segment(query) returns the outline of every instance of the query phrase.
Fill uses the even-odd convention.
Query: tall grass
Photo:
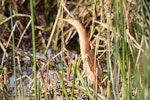
[[[48,32],[43,28],[39,26],[41,25],[35,27],[35,23],[34,8],[37,2],[30,0],[30,9],[31,13],[29,15],[17,13],[14,14],[12,9],[10,9],[10,15],[5,21],[0,22],[0,26],[8,21],[12,22],[11,23],[11,33],[5,45],[4,41],[0,40],[1,43],[0,46],[3,50],[3,56],[1,60],[1,66],[2,70],[4,70],[3,66],[6,66],[6,57],[9,53],[8,48],[13,51],[12,55],[13,67],[13,72],[15,80],[14,89],[15,99],[19,99],[27,97],[26,88],[31,90],[32,85],[31,85],[34,81],[34,92],[31,93],[27,99],[33,98],[36,100],[43,98],[48,99],[64,99],[68,100],[79,99],[83,99],[118,100],[149,100],[150,98],[150,54],[149,55],[150,49],[150,13],[149,2],[145,0],[94,0],[91,4],[88,0],[77,2],[69,1],[57,0],[57,4],[50,5],[48,0],[44,0],[43,13],[46,16],[48,9],[54,6],[57,6],[56,12],[56,17],[52,23],[51,21],[52,27]],[[59,20],[59,18],[68,18],[69,14],[65,11],[63,7],[65,7],[70,11],[70,15],[73,16],[77,15],[83,23],[87,29],[91,37],[91,47],[94,48],[99,66],[103,69],[102,74],[98,76],[102,79],[101,83],[97,83],[98,87],[97,94],[92,90],[90,85],[88,84],[85,75],[83,73],[82,63],[81,59],[80,54],[69,52],[71,51],[66,50],[66,43],[66,39],[71,40],[71,35],[76,32],[74,28],[66,23]],[[14,20],[16,16],[20,18],[25,16],[31,18],[32,22],[31,26],[32,28],[32,43],[33,57],[28,54],[20,45],[15,48],[15,44],[17,44],[16,39],[14,32],[18,26],[19,21]],[[17,66],[23,68],[20,61],[26,57],[33,59],[33,64],[29,65],[33,67],[34,76],[33,81],[31,76],[27,75],[30,81],[28,86],[24,87],[25,81],[24,83],[23,76],[25,80],[26,79],[23,74],[19,74],[21,78],[18,80]],[[45,41],[46,48],[41,46],[40,50],[36,49],[36,45],[37,45],[41,38],[38,40],[40,32],[45,34],[43,35],[49,36],[44,40]],[[1,89],[3,98],[5,97],[4,94],[10,97],[14,97],[8,92]],[[45,58],[37,57],[36,53],[40,51],[41,50]],[[26,33],[26,29],[24,26],[25,31],[21,38],[28,36]],[[52,50],[51,54],[47,56],[49,49]],[[41,77],[39,79],[37,73],[40,72]],[[4,74],[0,72],[0,76],[4,76]],[[37,32],[37,37],[35,34],[35,29]],[[12,35],[12,43],[10,43],[11,37]],[[22,88],[21,93],[19,85]],[[73,53],[75,57],[71,57]],[[0,83],[2,83],[2,79],[0,79]],[[44,92],[44,96],[40,95]],[[22,39],[20,41],[24,42],[24,40]],[[24,53],[20,53],[21,50]],[[56,75],[56,78],[52,77]],[[6,82],[3,84],[7,84]]]
[[[36,50],[35,37],[35,30],[34,17],[34,12],[35,4],[35,0],[30,0],[30,5],[31,15],[31,19],[32,23],[31,21],[32,35],[32,40],[33,54],[33,61],[34,75],[34,96],[35,100],[37,100],[39,96],[37,94],[37,71],[36,66],[37,68],[36,59]]]
[[[14,24],[12,18],[11,19],[11,29],[13,33],[12,32],[12,37],[13,51],[13,62],[14,76],[14,87],[15,95],[15,99],[17,99],[17,90],[16,77],[16,57],[15,44],[14,34],[13,30],[14,30],[13,28]],[[12,16],[12,12],[11,5],[9,9],[10,11],[10,16]]]

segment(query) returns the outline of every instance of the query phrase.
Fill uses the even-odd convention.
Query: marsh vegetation
[[[90,99],[105,100],[150,100],[150,31],[150,4],[149,0],[67,0],[12,0],[1,0],[0,7],[0,81],[0,100],[30,100],[34,99],[55,100],[73,100],[86,100]],[[59,19],[68,18],[73,18],[71,16],[78,17],[85,27],[90,38],[90,45],[96,55],[97,67],[101,67],[101,74],[97,75],[102,79],[99,84],[96,80],[97,86],[97,91],[94,91],[88,83],[87,75],[83,71],[83,62],[81,58],[79,37],[75,28],[71,25]]]

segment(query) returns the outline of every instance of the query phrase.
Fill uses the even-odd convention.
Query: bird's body
[[[78,20],[76,19],[62,19],[65,21],[73,25],[76,29],[78,33],[79,37],[80,45],[80,49],[83,63],[83,67],[85,72],[87,76],[87,77],[93,82],[91,83],[96,82],[96,61],[93,60],[97,60],[93,58],[95,57],[94,54],[94,53],[90,46],[90,44],[89,35],[88,35],[86,30],[82,23]]]

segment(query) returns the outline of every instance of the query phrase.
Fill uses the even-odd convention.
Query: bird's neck
[[[76,27],[77,31],[78,31],[80,43],[80,47],[82,58],[82,60],[85,56],[90,50],[90,44],[89,37],[86,30],[82,24],[81,24],[77,26]]]

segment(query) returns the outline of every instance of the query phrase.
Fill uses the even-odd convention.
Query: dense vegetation
[[[1,0],[0,7],[0,63],[1,61],[0,70],[0,100],[15,99],[23,100],[26,99],[44,99],[48,100],[52,99],[56,100],[65,99],[67,100],[72,99],[77,99],[79,100],[84,99],[113,100],[150,100],[150,53],[150,4],[149,0],[67,0],[69,1],[61,0]],[[78,17],[86,28],[90,37],[91,45],[95,52],[98,63],[97,66],[101,68],[102,74],[100,75],[101,81],[98,85],[98,90],[95,92],[88,83],[85,75],[83,75],[83,64],[80,53],[78,35],[74,27],[60,19],[65,18],[72,18],[74,17]]]

